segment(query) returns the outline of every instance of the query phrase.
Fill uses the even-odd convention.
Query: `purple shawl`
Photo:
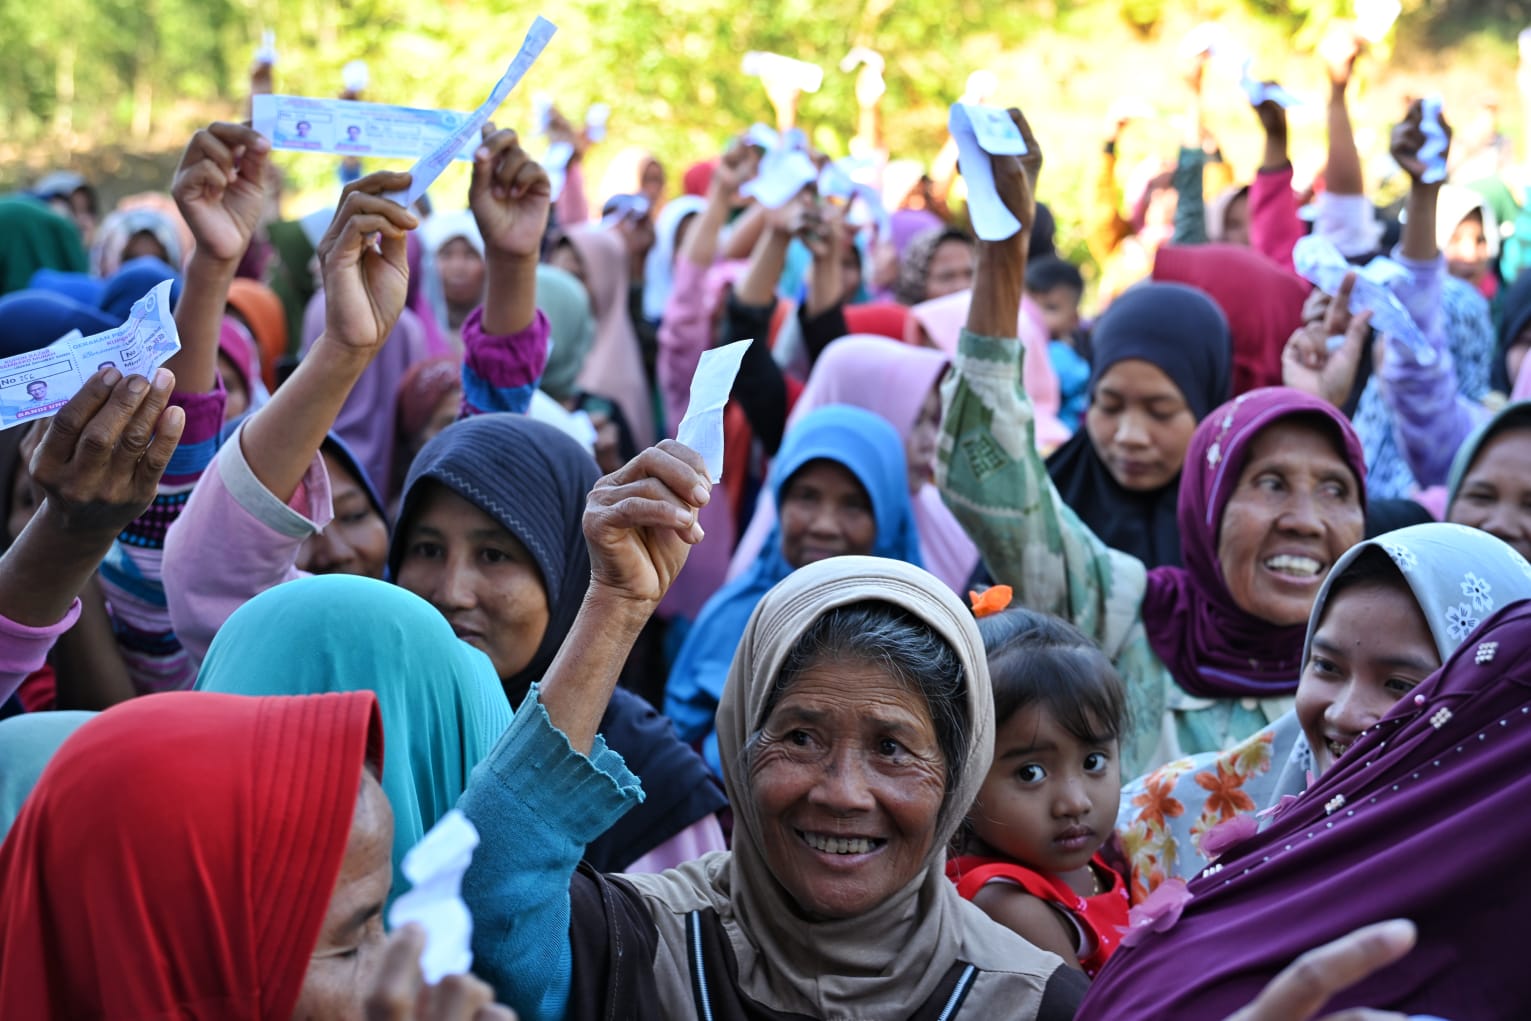
[[[1250,442],[1265,427],[1291,416],[1319,417],[1331,424],[1344,443],[1339,452],[1354,474],[1364,510],[1365,468],[1363,449],[1348,420],[1334,407],[1316,397],[1288,388],[1266,388],[1249,391],[1216,409],[1199,423],[1188,448],[1180,482],[1177,512],[1184,567],[1159,567],[1149,572],[1142,613],[1150,645],[1183,690],[1201,697],[1273,697],[1293,694],[1297,683],[1306,626],[1302,623],[1280,628],[1239,608],[1228,591],[1217,556],[1222,511],[1236,488]]]
[[[1531,910],[1531,884],[1525,883],[1523,856],[1531,836],[1531,665],[1531,601],[1520,601],[1492,616],[1433,674],[1356,742],[1329,772],[1257,835],[1237,845],[1188,885],[1192,897],[1172,926],[1114,954],[1078,1013],[1078,1021],[1224,1017],[1253,999],[1267,981],[1304,952],[1372,922],[1404,916],[1418,924],[1419,943],[1406,957],[1333,998],[1325,1012],[1356,1006],[1464,1019],[1525,1018],[1531,991],[1517,936]]]

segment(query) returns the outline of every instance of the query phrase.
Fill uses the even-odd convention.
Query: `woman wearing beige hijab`
[[[964,903],[942,874],[946,846],[988,769],[993,743],[992,699],[981,641],[970,614],[945,585],[918,568],[884,559],[843,556],[801,568],[764,597],[747,626],[724,691],[717,718],[725,784],[735,812],[734,846],[656,876],[603,876],[577,863],[586,832],[617,817],[642,797],[641,783],[595,733],[628,648],[701,535],[694,514],[708,496],[703,465],[693,452],[668,440],[601,481],[589,497],[584,526],[592,557],[592,584],[574,631],[490,758],[476,770],[460,805],[483,835],[463,889],[475,916],[475,970],[491,980],[523,1019],[619,1017],[716,1018],[1068,1018],[1083,994],[1083,978]]]

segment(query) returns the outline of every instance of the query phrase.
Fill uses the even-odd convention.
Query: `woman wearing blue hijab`
[[[772,467],[772,487],[780,519],[751,568],[720,590],[706,604],[682,646],[667,684],[665,709],[683,740],[702,743],[704,756],[715,773],[722,774],[713,720],[736,646],[759,599],[794,569],[836,555],[874,555],[922,566],[911,503],[902,440],[891,424],[871,411],[844,405],[829,405],[806,416],[786,436]]]
[[[380,707],[386,751],[381,782],[394,813],[393,882],[390,901],[410,887],[400,870],[403,857],[455,803],[465,789],[471,769],[487,755],[511,721],[511,710],[489,657],[457,638],[447,620],[426,601],[398,586],[350,575],[321,575],[281,584],[252,598],[229,617],[212,642],[197,679],[197,690],[252,696],[305,695],[366,690],[374,692]],[[285,654],[273,663],[273,640],[278,636]]]

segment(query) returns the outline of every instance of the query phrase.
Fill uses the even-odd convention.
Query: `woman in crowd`
[[[1447,520],[1487,531],[1526,556],[1531,557],[1531,403],[1517,402],[1504,408],[1466,441],[1458,451],[1447,482]]]
[[[1229,397],[1230,341],[1227,324],[1217,306],[1202,292],[1179,284],[1147,283],[1130,289],[1117,299],[1094,326],[1091,338],[1093,364],[1085,426],[1047,460],[1048,475],[1063,501],[1104,544],[1139,559],[1147,568],[1181,565],[1180,536],[1176,516],[1181,471],[1195,426]]]
[[[1346,420],[1322,400],[1287,390],[1257,390],[1211,412],[1197,428],[1187,449],[1177,512],[1186,567],[1145,570],[1142,561],[1103,544],[1062,502],[1034,448],[1030,405],[1019,385],[1021,362],[1013,324],[1025,273],[1026,231],[1004,242],[980,243],[978,275],[968,320],[947,386],[938,480],[950,506],[976,543],[995,581],[1013,585],[1020,604],[1067,618],[1101,643],[1128,685],[1132,725],[1123,736],[1123,765],[1130,775],[1189,752],[1223,749],[1266,725],[1286,711],[1298,677],[1304,623],[1324,574],[1363,535],[1364,467],[1359,446]],[[1018,159],[994,160],[1000,192],[1023,224],[1030,222],[1032,186]],[[1040,167],[1040,151],[1028,136],[1030,173]]]
[[[794,571],[816,561],[846,555],[873,555],[921,565],[920,547],[911,506],[902,442],[891,424],[868,410],[831,404],[808,414],[790,431],[772,466],[772,490],[779,519],[759,550],[750,568],[715,594],[701,612],[681,648],[666,687],[665,712],[676,724],[681,738],[701,747],[714,772],[723,772],[714,720],[736,645],[757,603],[770,588]]]
[[[943,503],[932,479],[940,412],[939,383],[950,360],[933,349],[914,348],[878,337],[847,336],[829,345],[816,364],[786,423],[789,434],[810,412],[830,404],[860,406],[879,415],[898,430],[903,441],[910,496],[920,548],[921,563],[956,592],[961,593],[978,562],[977,551]],[[778,520],[777,507],[769,489],[762,492],[749,525],[734,552],[729,577],[736,577],[750,568]]]

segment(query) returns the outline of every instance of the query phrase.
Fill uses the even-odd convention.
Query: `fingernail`
[[[149,386],[149,381],[143,377],[135,375],[129,378],[127,385],[127,389],[130,394],[134,396],[139,396],[146,392]]]
[[[114,367],[109,367],[102,372],[102,380],[104,384],[110,387],[116,385],[118,381],[122,378],[122,374]]]
[[[684,508],[674,508],[673,515],[676,524],[681,526],[690,525],[694,523],[693,513],[690,509]]]
[[[475,160],[483,160],[488,159],[490,153],[487,147],[481,145],[475,152]]]
[[[162,367],[155,370],[153,381],[154,389],[163,391],[168,390],[173,386],[174,380],[173,374],[168,370]]]
[[[694,488],[692,492],[692,502],[699,506],[704,505],[710,500],[710,491],[704,484],[698,483]]]

